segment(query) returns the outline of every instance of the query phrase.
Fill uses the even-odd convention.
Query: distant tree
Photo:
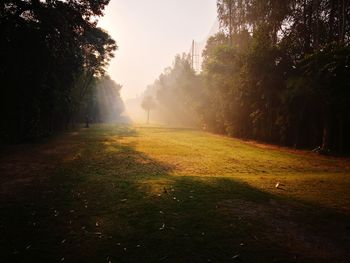
[[[149,124],[150,114],[150,112],[151,110],[156,108],[156,104],[152,96],[145,96],[143,99],[143,100],[141,104],[142,108],[147,112],[147,124]]]
[[[162,117],[163,121],[165,121],[169,124],[172,123],[177,125],[192,126],[196,126],[198,123],[198,116],[195,111],[197,104],[198,98],[201,94],[201,78],[197,75],[193,69],[188,55],[184,54],[182,55],[176,55],[172,66],[167,68],[159,77],[152,86],[155,91],[156,98],[159,105],[158,110]]]

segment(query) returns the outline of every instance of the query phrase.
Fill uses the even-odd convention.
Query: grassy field
[[[350,159],[326,157],[311,153],[246,142],[193,130],[158,127],[126,127],[110,125],[81,129],[55,137],[39,144],[17,145],[2,151],[0,158],[0,262],[350,262]]]

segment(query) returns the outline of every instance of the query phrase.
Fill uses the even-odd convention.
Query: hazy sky
[[[188,52],[191,46],[192,39],[199,41],[206,37],[216,19],[216,0],[111,0],[105,11],[105,16],[99,21],[99,26],[107,30],[117,42],[119,48],[109,67],[109,73],[114,80],[123,85],[122,94],[123,99],[129,99],[141,94],[144,89],[155,80],[166,67],[171,65],[175,55],[184,52]]]

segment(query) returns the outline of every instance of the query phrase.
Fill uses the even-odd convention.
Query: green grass
[[[0,262],[218,262],[347,262],[349,256],[350,238],[350,160],[343,158],[326,157],[315,154],[244,142],[195,130],[158,127],[128,127],[105,125],[75,131],[52,139],[42,144],[11,147],[0,155]],[[280,190],[275,187],[278,181],[282,185]]]

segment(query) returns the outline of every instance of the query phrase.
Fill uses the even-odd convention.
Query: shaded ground
[[[350,255],[350,175],[350,161],[346,159],[323,157],[319,155],[248,144],[236,140],[191,130],[137,127],[99,126],[63,135],[42,144],[14,146],[0,154],[0,262],[273,262],[348,262]],[[280,189],[275,188],[277,181],[281,185]]]

